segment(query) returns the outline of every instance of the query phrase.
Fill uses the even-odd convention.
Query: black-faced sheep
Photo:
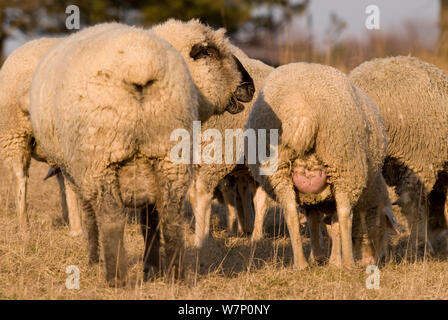
[[[189,191],[190,200],[195,216],[195,245],[199,248],[203,247],[210,234],[210,226],[211,204],[215,188],[219,185],[220,181],[229,174],[242,168],[243,172],[248,170],[244,166],[244,158],[237,160],[236,144],[232,135],[226,136],[228,132],[243,134],[244,129],[244,125],[248,118],[253,102],[244,104],[244,110],[238,114],[225,113],[220,115],[213,115],[206,121],[202,123],[202,130],[205,131],[209,129],[216,130],[225,138],[225,145],[222,146],[222,154],[221,163],[202,163],[195,168],[194,180]],[[242,55],[238,55],[239,60],[255,83],[255,97],[258,93],[264,80],[273,68],[257,60],[250,59]],[[232,143],[234,152],[229,152],[233,155],[232,159],[225,159],[226,148],[232,148],[229,143]],[[201,147],[206,148],[210,141],[202,141]]]
[[[194,19],[187,22],[171,19],[163,23],[152,27],[151,31],[168,41],[183,57],[188,66],[190,73],[199,93],[199,120],[205,121],[214,114],[221,114],[227,111],[232,114],[240,113],[244,107],[241,102],[250,102],[254,94],[254,85],[251,78],[236,56],[231,53],[231,45],[225,34],[225,29],[214,30]]]

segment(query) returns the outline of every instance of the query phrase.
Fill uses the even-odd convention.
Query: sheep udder
[[[325,169],[312,170],[305,169],[303,170],[294,170],[292,173],[292,179],[295,186],[301,193],[309,194],[312,193],[320,193],[326,187],[327,183],[327,177]]]

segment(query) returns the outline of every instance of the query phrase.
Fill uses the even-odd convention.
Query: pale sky
[[[306,15],[311,13],[312,19],[312,31],[319,41],[323,41],[326,31],[329,27],[330,21],[330,14],[335,13],[338,17],[347,22],[347,26],[341,35],[342,38],[350,36],[361,38],[368,32],[375,32],[365,28],[365,21],[367,17],[365,10],[368,5],[378,5],[380,12],[380,31],[386,32],[394,32],[401,33],[406,31],[406,22],[411,22],[417,27],[417,31],[422,38],[429,43],[437,38],[438,32],[437,28],[439,9],[439,0],[407,0],[403,1],[399,0],[311,0],[307,13],[303,16],[297,18],[293,25],[292,29],[294,33],[300,33],[306,30]]]

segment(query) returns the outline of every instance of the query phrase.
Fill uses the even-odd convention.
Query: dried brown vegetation
[[[14,207],[14,190],[11,186],[8,171],[2,166],[0,172],[3,182],[0,187],[0,299],[444,299],[448,298],[448,261],[442,257],[416,262],[412,262],[402,258],[406,251],[407,237],[406,222],[397,211],[401,232],[392,242],[395,259],[381,267],[380,290],[366,290],[365,281],[369,275],[361,268],[350,271],[314,265],[303,271],[294,271],[291,264],[292,254],[289,240],[279,212],[271,208],[266,221],[267,237],[257,247],[255,251],[251,251],[248,238],[227,237],[223,208],[217,205],[213,205],[213,234],[216,241],[216,254],[208,271],[199,275],[195,285],[169,281],[162,278],[144,284],[141,280],[141,255],[143,251],[143,243],[138,225],[128,224],[124,235],[129,256],[129,273],[133,283],[124,289],[109,288],[104,281],[102,271],[99,266],[89,267],[87,261],[86,241],[81,237],[75,238],[68,236],[68,226],[64,225],[60,217],[60,206],[56,181],[41,182],[48,168],[45,164],[33,162],[30,171],[29,213],[31,230],[24,240],[18,231],[18,223]],[[68,265],[77,265],[80,270],[80,290],[67,290],[64,284],[68,276],[65,272]],[[306,254],[309,254],[309,240],[304,229]]]

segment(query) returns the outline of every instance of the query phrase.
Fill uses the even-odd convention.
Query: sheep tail
[[[317,122],[313,119],[308,116],[299,116],[297,117],[291,117],[287,120],[283,122],[282,127],[282,141],[297,153],[298,157],[305,154],[314,147],[318,128]]]

